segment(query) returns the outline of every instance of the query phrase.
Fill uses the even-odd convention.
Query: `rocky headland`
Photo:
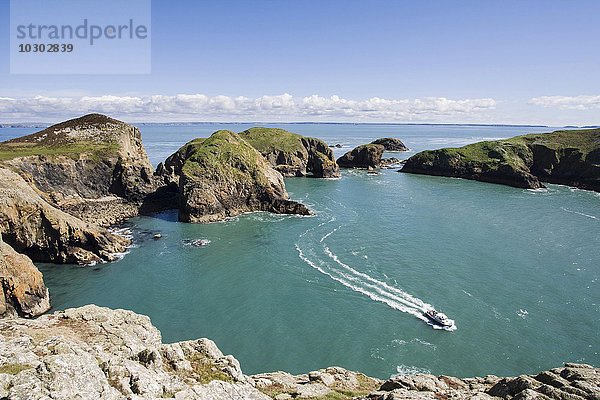
[[[458,148],[449,148],[421,152],[409,158],[400,172],[456,177],[531,189],[542,188],[544,182],[567,185],[589,190],[600,191],[600,129],[589,129],[587,130],[566,130],[543,134],[531,134],[504,140],[481,142]]]
[[[340,176],[339,169],[334,158],[332,151],[326,143],[319,139],[299,135],[282,129],[255,127],[242,132],[239,135],[262,154],[274,168],[286,176],[311,176],[319,178],[336,178]]]
[[[0,320],[0,398],[13,400],[30,399],[158,399],[242,400],[295,399],[336,400],[360,399],[367,400],[418,399],[514,399],[597,400],[600,396],[600,369],[580,364],[570,364],[534,375],[505,378],[493,376],[460,379],[455,377],[424,374],[396,376],[384,381],[338,367],[331,367],[299,375],[277,372],[248,376],[243,373],[239,362],[232,356],[224,355],[210,339],[200,339],[168,344],[162,343],[161,336],[148,317],[123,310],[113,310],[90,305],[42,316],[34,320],[18,318]]]
[[[191,140],[157,168],[156,174],[163,177],[165,184],[170,185],[176,184],[178,188],[179,221],[199,223],[217,221],[251,211],[268,211],[274,213],[308,215],[312,213],[307,207],[300,203],[289,200],[282,175],[252,146],[238,134],[224,130],[213,133],[209,138]]]

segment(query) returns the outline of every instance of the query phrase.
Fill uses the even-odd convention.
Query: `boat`
[[[431,310],[426,310],[423,314],[432,321],[444,327],[450,327],[453,325],[453,321],[450,320],[444,313],[438,312],[433,309],[429,309]]]

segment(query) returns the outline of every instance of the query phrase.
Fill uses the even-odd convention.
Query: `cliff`
[[[247,400],[290,399],[336,400],[363,399],[381,400],[404,399],[522,399],[591,400],[600,397],[600,370],[587,365],[571,364],[530,376],[525,375],[514,378],[487,377],[458,379],[453,377],[422,374],[393,377],[385,382],[337,367],[332,367],[295,376],[282,372],[267,373],[250,376],[244,375],[239,363],[233,356],[225,356],[210,339],[200,339],[168,344],[162,344],[160,333],[147,317],[123,310],[114,310],[91,305],[43,316],[35,320],[7,319],[0,321],[0,398],[13,399],[157,399]]]
[[[177,184],[179,189],[179,221],[199,223],[217,221],[246,212],[257,211],[266,211],[278,213],[307,215],[311,214],[310,210],[302,204],[289,200],[281,174],[274,169],[257,150],[238,135],[229,131],[222,130],[214,133],[210,138],[193,140],[185,145],[158,167],[156,174],[163,177],[167,184]]]
[[[587,130],[566,130],[543,134],[534,134],[519,136],[505,140],[481,142],[458,148],[449,148],[421,152],[408,159],[401,172],[456,177],[532,189],[544,187],[543,182],[567,185],[589,190],[600,191],[600,129],[591,129]]]
[[[48,290],[44,284],[43,278],[41,273],[27,256],[18,253],[7,244],[3,242],[0,235],[0,318],[5,317],[34,317],[42,314],[50,309],[49,295]]]
[[[309,175],[320,178],[331,178],[340,177],[339,168],[335,161],[332,150],[322,140],[303,136],[280,129],[255,127],[242,132],[239,135],[262,154],[274,168],[286,176],[304,176]]]
[[[26,254],[35,261],[62,263],[72,263],[87,264],[100,261],[111,261],[117,258],[116,253],[123,253],[131,241],[112,234],[104,228],[81,220],[58,209],[44,200],[39,193],[18,174],[7,169],[0,168],[0,232],[3,239],[17,251]]]
[[[345,154],[337,160],[338,166],[345,168],[380,168],[382,156],[385,149],[383,145],[377,144],[366,144],[357,147]]]
[[[81,219],[106,226],[138,214],[142,207],[153,208],[148,203],[160,182],[152,176],[153,169],[142,144],[140,131],[135,127],[100,114],[92,114],[60,123],[33,134],[0,143],[0,166],[16,171],[35,187],[42,197],[52,205]]]

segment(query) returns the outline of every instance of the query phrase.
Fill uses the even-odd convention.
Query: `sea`
[[[39,264],[56,310],[89,304],[133,310],[149,316],[166,343],[208,336],[224,353],[236,356],[246,374],[283,370],[296,374],[330,366],[339,366],[384,379],[397,374],[426,373],[465,376],[527,374],[573,362],[600,365],[600,194],[559,185],[548,185],[547,189],[527,190],[460,179],[406,174],[392,169],[373,174],[358,170],[343,170],[341,179],[286,178],[285,183],[292,199],[303,202],[316,212],[316,216],[304,217],[249,213],[218,223],[196,225],[177,222],[176,211],[134,218],[117,228],[133,237],[133,245],[120,261],[92,266]],[[208,136],[219,128],[238,132],[255,125],[277,127],[326,140],[338,157],[355,146],[382,137],[398,137],[412,150],[385,155],[404,159],[421,150],[461,146],[469,143],[553,130],[547,127],[515,126],[357,124],[243,124],[203,123],[195,124],[140,124],[144,145],[154,166],[189,140]],[[423,310],[433,307],[455,321],[452,329],[439,329],[422,316]],[[0,141],[33,132],[36,128],[1,128]],[[193,245],[200,238],[202,246]]]

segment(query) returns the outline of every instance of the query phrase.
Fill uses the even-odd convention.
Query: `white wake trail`
[[[365,273],[359,271],[347,264],[341,261],[337,255],[325,244],[323,244],[323,250],[329,259],[336,264],[331,265],[330,261],[320,259],[312,250],[310,255],[315,258],[317,262],[310,260],[298,243],[294,246],[298,252],[300,258],[308,265],[337,282],[354,291],[362,294],[375,301],[383,303],[396,310],[410,314],[421,320],[426,322],[435,329],[443,329],[451,331],[457,329],[454,324],[450,327],[443,327],[433,323],[422,313],[433,307],[423,301],[405,292],[382,281],[376,279]],[[334,221],[334,216],[328,221],[324,222],[304,232],[300,237],[305,237],[308,233]],[[339,226],[320,238],[318,243],[322,243],[333,234],[343,227]]]

